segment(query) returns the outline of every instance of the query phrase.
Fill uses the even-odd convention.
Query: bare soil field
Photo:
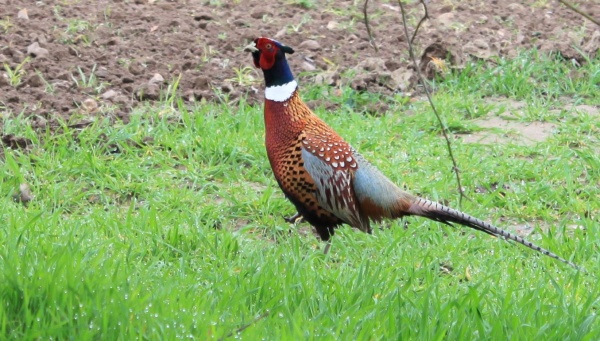
[[[267,3],[255,0],[233,1],[188,1],[134,0],[101,1],[79,0],[51,1],[1,0],[0,5],[0,80],[0,116],[29,116],[35,128],[54,126],[58,117],[70,124],[88,121],[100,115],[126,122],[132,109],[145,101],[156,101],[175,91],[187,102],[220,100],[234,102],[245,96],[252,105],[262,100],[261,77],[242,48],[257,36],[273,37],[294,48],[297,52],[289,58],[302,82],[320,82],[334,86],[351,85],[355,90],[389,94],[400,92],[410,95],[414,88],[414,73],[410,64],[397,1],[371,1],[369,5],[370,22],[378,52],[371,44],[363,22],[362,1],[279,0]],[[524,1],[516,2],[492,1],[431,1],[428,5],[430,19],[424,22],[416,40],[417,53],[422,57],[422,69],[426,71],[431,56],[446,58],[451,65],[458,67],[472,60],[515,56],[519,50],[530,49],[557,53],[570,63],[585,63],[582,53],[593,57],[600,49],[600,28],[555,1]],[[600,17],[600,4],[595,0],[579,0],[580,9],[595,17]],[[409,22],[414,27],[423,13],[420,3],[414,1],[406,7],[410,12]]]

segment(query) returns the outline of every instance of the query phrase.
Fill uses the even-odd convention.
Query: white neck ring
[[[297,88],[297,84],[296,80],[292,80],[292,81],[282,85],[266,87],[265,92],[265,97],[266,99],[278,102],[283,102],[291,98],[291,97]]]

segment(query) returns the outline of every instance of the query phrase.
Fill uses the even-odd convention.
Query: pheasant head
[[[292,48],[272,39],[261,37],[256,39],[244,49],[247,52],[251,52],[255,66],[263,71],[266,86],[265,93],[265,99],[280,102],[288,100],[298,86],[296,82],[286,59],[286,54],[291,54],[295,52]]]

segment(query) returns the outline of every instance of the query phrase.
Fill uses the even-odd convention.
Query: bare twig
[[[558,0],[559,2],[563,4],[570,9],[586,18],[592,22],[600,26],[600,21],[592,17],[588,14],[578,9],[572,4],[569,2],[565,0]]]
[[[372,45],[376,52],[379,52],[376,44],[372,35],[368,19],[367,11],[368,5],[369,0],[365,0],[364,6],[363,7],[363,11],[364,21],[367,31],[371,45]]]
[[[409,48],[414,45],[413,44],[414,40],[417,35],[419,29],[421,25],[425,20],[429,19],[428,10],[424,0],[422,0],[420,1],[423,6],[424,12],[424,16],[421,18],[416,27],[412,37],[410,40],[409,44]]]
[[[219,341],[221,341],[227,338],[234,336],[234,335],[243,331],[254,324],[268,316],[271,312],[267,311],[266,312],[260,315],[252,321],[249,323],[243,325],[233,331],[232,331],[223,337],[219,338]]]
[[[409,42],[409,53],[411,60],[413,63],[419,79],[424,86],[425,93],[431,107],[435,115],[442,130],[443,135],[446,141],[447,147],[453,166],[453,170],[456,176],[459,193],[459,207],[462,203],[462,199],[467,197],[464,192],[461,183],[460,172],[452,150],[451,142],[448,135],[447,128],[443,122],[432,100],[431,95],[426,83],[425,79],[421,73],[415,57],[412,42],[416,34],[416,29],[413,38],[409,40],[409,34],[408,30],[405,9],[402,0],[398,0],[401,11],[403,25],[407,41]],[[418,24],[420,25],[427,17],[427,8],[425,2],[421,1],[425,10],[425,15]]]

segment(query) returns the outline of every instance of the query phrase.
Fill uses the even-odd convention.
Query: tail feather
[[[408,215],[415,215],[424,217],[450,225],[454,223],[460,224],[486,233],[498,237],[514,241],[543,254],[567,264],[576,269],[581,269],[577,265],[561,257],[550,251],[536,245],[526,240],[519,236],[506,231],[481,220],[459,211],[429,200],[421,198],[419,198],[409,206]]]

